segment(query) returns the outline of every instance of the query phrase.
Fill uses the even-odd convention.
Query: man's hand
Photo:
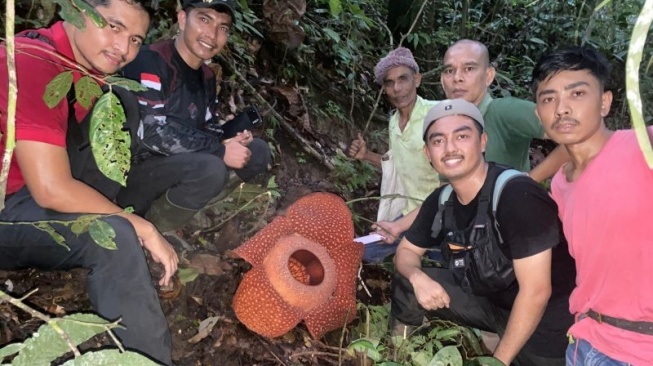
[[[367,152],[366,143],[361,134],[359,132],[357,138],[353,140],[348,150],[348,154],[349,156],[362,161],[365,157]]]
[[[143,245],[151,254],[154,261],[163,265],[165,271],[163,276],[159,281],[159,285],[164,286],[170,286],[170,280],[177,270],[179,260],[177,254],[171,244],[152,226],[152,230],[148,230],[144,233],[136,232]]]
[[[253,140],[253,136],[251,132],[247,130],[245,130],[241,132],[238,132],[236,136],[232,139],[239,142],[244,146],[248,146]]]
[[[402,228],[397,222],[387,221],[380,221],[373,224],[372,228],[380,235],[384,237],[384,242],[390,244],[394,243],[400,236],[403,232]]]
[[[240,141],[245,137],[241,135],[241,137],[237,136],[225,142],[225,153],[223,158],[224,162],[228,167],[236,169],[240,169],[244,167],[248,162],[251,155],[251,151],[245,146]]]
[[[422,271],[419,271],[409,280],[413,286],[415,295],[418,302],[425,310],[434,310],[446,307],[448,309],[450,302],[450,297],[444,288],[437,282],[432,279]]]

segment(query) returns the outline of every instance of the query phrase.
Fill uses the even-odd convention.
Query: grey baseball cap
[[[221,11],[223,10],[230,14],[233,24],[236,20],[235,15],[235,0],[184,0],[182,5],[183,9],[191,7],[200,8],[212,8]]]
[[[484,128],[484,122],[482,114],[478,108],[474,104],[462,99],[454,99],[450,100],[443,100],[429,110],[424,120],[423,129],[423,139],[426,140],[426,133],[432,123],[446,116],[459,115],[464,115],[469,117],[476,121]]]

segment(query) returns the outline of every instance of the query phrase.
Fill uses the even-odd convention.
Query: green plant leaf
[[[94,314],[86,314],[81,313],[66,316],[62,318],[54,318],[48,323],[43,325],[28,339],[24,343],[25,346],[12,361],[12,366],[50,366],[51,362],[56,359],[71,351],[65,340],[56,332],[55,327],[57,327],[67,334],[73,344],[78,345],[96,335],[105,331],[105,329],[102,325],[107,325],[111,327],[107,321]]]
[[[89,76],[84,76],[75,83],[75,94],[77,101],[83,108],[88,109],[91,105],[94,98],[99,98],[102,94],[102,90],[98,83],[94,79]]]
[[[52,1],[60,5],[60,9],[59,14],[63,20],[73,25],[80,30],[84,30],[86,26],[84,18],[82,14],[74,5],[70,0],[54,0]]]
[[[100,171],[108,178],[125,186],[128,172],[130,167],[131,151],[130,153],[131,138],[128,131],[123,131],[123,126],[126,120],[126,117],[122,106],[117,97],[112,91],[101,96],[96,103],[91,116],[90,132],[90,139],[93,155]]]
[[[12,355],[18,352],[26,346],[22,343],[13,343],[0,348],[0,360],[1,360],[5,357]]]
[[[60,245],[64,247],[68,250],[70,250],[65,241],[65,238],[54,229],[49,223],[45,222],[36,222],[34,225],[39,229],[48,233],[55,242]]]
[[[438,351],[431,361],[427,366],[463,366],[463,360],[459,350],[454,346],[447,346]]]
[[[130,91],[136,92],[141,91],[145,91],[148,89],[138,82],[134,80],[127,79],[122,77],[114,76],[110,76],[105,79],[106,83],[113,86],[117,86],[122,87]]]
[[[95,25],[100,28],[105,27],[107,23],[103,18],[94,8],[94,7],[82,0],[53,0],[53,2],[59,4],[61,8],[59,14],[62,19],[72,24],[78,29],[83,30],[86,28],[85,19],[83,14],[87,15]]]
[[[83,233],[88,231],[91,223],[101,217],[101,215],[93,215],[89,214],[87,215],[83,215],[79,216],[76,220],[72,222],[70,229],[75,235],[79,235]]]
[[[72,71],[66,71],[61,73],[56,76],[46,85],[46,89],[43,98],[44,103],[50,108],[52,108],[59,104],[69,91],[73,81],[73,75]]]
[[[479,365],[490,366],[504,366],[504,364],[496,358],[488,356],[483,356],[481,357],[477,357],[473,359],[478,362]]]
[[[178,270],[178,274],[180,282],[185,285],[186,284],[193,281],[198,277],[199,273],[195,268],[190,267],[188,268],[182,268]]]
[[[105,365],[109,366],[113,365],[130,366],[154,366],[159,364],[138,353],[128,351],[123,353],[115,349],[108,349],[104,350],[91,352],[86,353],[79,357],[70,360],[61,365],[64,366],[100,366]]]
[[[358,352],[364,354],[368,357],[376,362],[380,361],[384,358],[378,350],[379,342],[374,342],[370,340],[362,338],[354,341],[347,347],[347,353],[353,356]]]
[[[329,0],[329,4],[330,12],[333,17],[337,17],[342,13],[343,9],[342,5],[341,0]]]
[[[439,339],[451,339],[458,336],[461,332],[459,328],[457,327],[451,327],[453,328],[444,329],[440,331],[436,334],[436,338]]]
[[[88,231],[92,239],[100,246],[106,249],[112,250],[116,250],[117,246],[114,240],[116,234],[114,229],[111,225],[104,221],[100,220],[93,220],[88,227]]]
[[[333,29],[326,27],[328,28],[324,28],[323,31],[328,37],[336,43],[339,43],[341,39],[339,34],[335,31]]]

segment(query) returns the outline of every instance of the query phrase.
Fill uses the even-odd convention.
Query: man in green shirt
[[[456,42],[445,53],[441,78],[441,84],[448,99],[462,98],[476,105],[482,113],[486,124],[486,132],[488,136],[488,145],[485,154],[486,160],[509,166],[528,172],[532,179],[539,182],[551,177],[568,158],[564,149],[558,147],[541,163],[531,171],[529,160],[529,149],[531,140],[547,138],[535,114],[535,105],[531,101],[510,97],[493,99],[487,89],[495,79],[496,71],[489,61],[489,52],[485,45],[477,41],[464,39]]]

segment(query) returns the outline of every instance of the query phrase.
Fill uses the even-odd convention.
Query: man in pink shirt
[[[568,365],[650,365],[653,359],[653,280],[651,272],[653,261],[653,229],[642,221],[653,216],[653,195],[649,192],[653,184],[653,171],[647,166],[633,130],[611,131],[605,125],[604,118],[609,112],[613,94],[604,88],[610,74],[610,65],[606,58],[595,50],[576,47],[557,51],[543,57],[534,68],[532,86],[536,101],[536,112],[548,136],[566,147],[571,159],[554,177],[552,183],[552,195],[557,204],[570,250],[577,267],[576,287],[570,298],[570,310],[577,320],[569,331],[573,338],[566,355]],[[653,128],[648,127],[648,140],[653,141]]]

